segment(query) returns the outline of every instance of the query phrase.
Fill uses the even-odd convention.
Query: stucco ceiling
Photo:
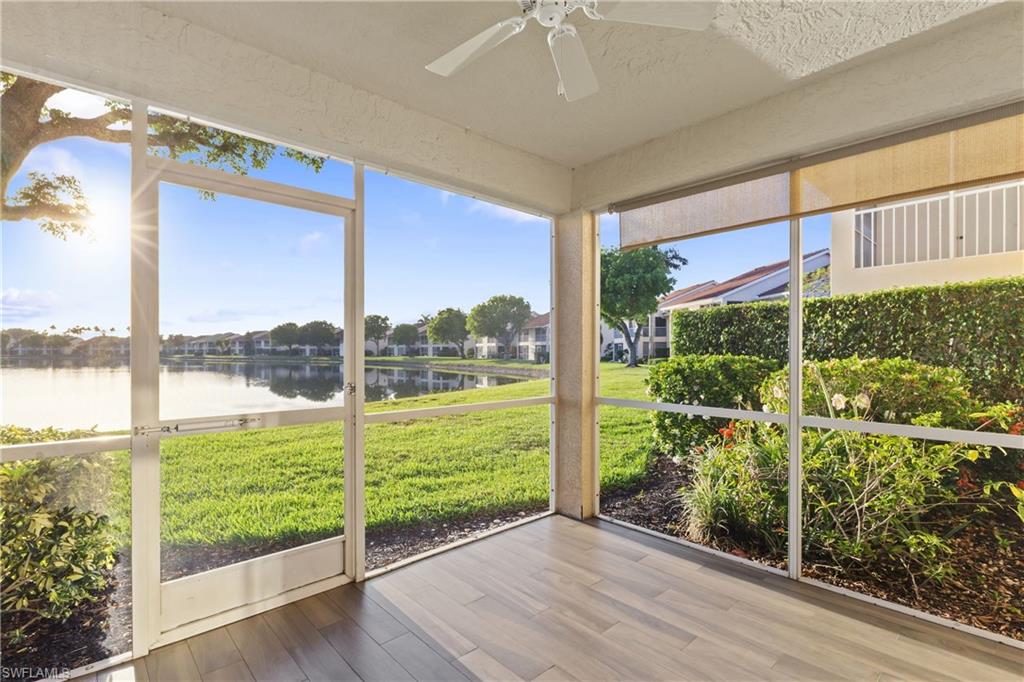
[[[953,1],[838,2],[801,0],[797,2],[727,2],[721,4],[708,31],[694,32],[574,18],[601,85],[598,95],[570,104],[556,94],[556,77],[542,27],[532,21],[526,30],[449,79],[426,72],[424,65],[487,26],[518,13],[514,0],[481,2],[149,2],[148,6],[217,32],[485,136],[572,168],[682,127],[748,105],[860,60],[873,59],[968,22],[990,3]]]

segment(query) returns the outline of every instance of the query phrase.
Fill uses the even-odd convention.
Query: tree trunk
[[[625,321],[619,321],[618,326],[623,335],[627,346],[629,358],[627,365],[627,367],[637,367],[637,362],[636,341],[631,334]]]
[[[633,349],[634,353],[638,353],[637,349],[639,345],[640,335],[641,337],[642,325],[638,324],[634,339],[633,340]],[[637,356],[636,360],[638,363],[639,357]]]

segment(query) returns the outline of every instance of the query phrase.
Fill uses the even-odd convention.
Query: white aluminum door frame
[[[175,641],[360,577],[361,547],[362,527],[361,411],[363,391],[361,378],[363,325],[362,314],[362,164],[355,165],[354,200],[150,156],[147,151],[148,102],[132,101],[131,339],[132,477],[133,655],[143,656],[153,647]],[[345,237],[344,270],[344,378],[345,406],[169,420],[159,419],[159,189],[162,181],[335,216],[343,220]],[[329,421],[344,420],[345,462],[343,476],[345,494],[344,535],[163,583],[160,577],[160,443],[163,438],[202,432],[207,433]],[[331,575],[301,568],[326,564]],[[164,597],[172,601],[173,608],[163,609]],[[181,605],[191,595],[191,604]]]

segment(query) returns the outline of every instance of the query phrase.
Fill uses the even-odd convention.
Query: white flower
[[[785,397],[785,391],[779,386],[777,385],[773,387],[772,393],[776,399],[781,399]]]
[[[892,421],[895,417],[895,412],[892,410],[887,410],[884,415],[885,419],[888,421]]]
[[[743,399],[742,395],[737,394],[739,395],[734,396],[733,401],[733,402],[738,404],[743,402],[742,401]]]
[[[853,399],[853,403],[855,407],[865,410],[869,408],[870,404],[870,396],[862,391]]]
[[[682,464],[683,463],[683,459],[681,456],[677,455],[671,458],[672,462],[678,466]]]
[[[831,401],[832,406],[836,409],[839,410],[845,409],[847,401],[846,397],[840,393],[837,393],[832,396]]]
[[[694,419],[695,415],[691,413],[688,413],[686,416],[688,420],[690,420]]]

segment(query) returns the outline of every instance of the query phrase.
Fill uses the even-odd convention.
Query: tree
[[[476,337],[490,337],[498,339],[503,345],[507,356],[513,343],[521,328],[533,315],[529,303],[521,297],[510,295],[497,295],[474,307],[468,316],[467,325],[469,332]]]
[[[279,324],[271,330],[270,334],[272,345],[285,346],[290,350],[294,346],[300,342],[299,326],[293,322]]]
[[[65,111],[47,106],[49,99],[64,90],[61,86],[3,72],[0,76],[0,109],[4,114],[0,123],[0,207],[5,221],[36,221],[41,229],[62,239],[74,234],[85,234],[90,213],[89,204],[78,178],[72,175],[33,172],[28,174],[28,182],[9,197],[8,186],[31,151],[41,145],[69,137],[86,137],[105,142],[130,143],[131,107],[122,103],[106,102],[107,112],[91,118],[76,117]],[[150,148],[172,159],[187,157],[190,162],[245,174],[251,169],[263,169],[278,151],[274,144],[165,115],[150,113],[148,143]],[[281,153],[318,172],[323,168],[324,159],[291,149],[283,149]]]
[[[376,355],[380,355],[380,350],[379,345],[380,341],[385,339],[390,328],[390,322],[387,316],[372,314],[365,317],[364,321],[365,337],[375,343],[375,351]]]
[[[421,326],[428,325],[431,320],[433,319],[433,315],[429,313],[423,313],[418,318],[415,323],[417,326]]]
[[[307,323],[301,326],[298,331],[299,343],[317,348],[336,344],[335,327],[330,323],[323,320],[315,320]]]
[[[406,346],[408,353],[408,347],[417,344],[419,337],[419,332],[417,326],[413,324],[400,324],[395,326],[392,332],[392,343],[397,346]]]
[[[657,311],[659,297],[671,291],[676,281],[670,273],[688,262],[673,249],[660,249],[655,246],[625,251],[614,248],[601,250],[601,317],[608,325],[621,331],[625,339],[629,353],[628,366],[636,366],[638,361],[637,346],[644,321]],[[631,333],[629,329],[629,321],[637,322],[635,333]]]
[[[440,344],[449,343],[457,346],[461,358],[465,358],[465,342],[469,335],[467,327],[467,316],[462,310],[455,308],[447,308],[438,312],[436,316],[431,319],[427,327],[427,335],[431,342]]]

